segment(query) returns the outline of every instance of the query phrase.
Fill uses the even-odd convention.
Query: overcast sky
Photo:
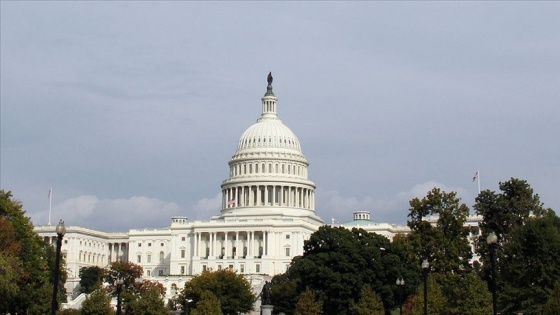
[[[354,210],[371,210],[373,221],[405,224],[411,197],[423,197],[434,186],[457,193],[471,209],[478,190],[472,176],[480,169],[481,189],[498,190],[498,183],[514,177],[527,180],[547,207],[560,210],[560,2],[217,2],[1,1],[1,189],[12,191],[37,226],[48,223],[48,190],[53,187],[52,221],[109,231],[169,226],[171,216],[182,215],[192,220],[205,220],[220,212],[220,184],[229,174],[228,162],[242,133],[259,118],[268,72],[272,71],[280,119],[297,134],[310,165],[310,179],[316,183],[316,213],[328,223],[333,218],[350,222]]]

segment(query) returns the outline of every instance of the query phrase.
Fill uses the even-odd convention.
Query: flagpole
[[[48,224],[50,227],[51,223],[51,218],[52,202],[52,186],[49,191],[49,209]]]
[[[480,172],[479,170],[477,172],[478,176],[477,177],[478,189],[478,193],[479,195],[481,191],[480,188]]]

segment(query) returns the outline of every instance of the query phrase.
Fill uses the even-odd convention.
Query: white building
[[[190,277],[207,269],[232,268],[249,277],[257,290],[263,279],[285,272],[293,257],[303,254],[304,241],[324,223],[315,213],[315,185],[308,177],[308,163],[302,151],[298,138],[277,116],[277,99],[272,90],[272,78],[269,74],[267,90],[262,99],[262,113],[259,119],[243,133],[238,143],[236,151],[229,162],[229,177],[222,182],[222,201],[220,213],[206,221],[190,221],[185,217],[173,217],[169,227],[157,229],[134,229],[124,233],[107,233],[79,227],[68,226],[62,247],[69,272],[67,291],[72,292],[79,281],[79,268],[94,265],[104,267],[115,260],[128,260],[142,266],[144,270],[144,278],[161,282],[166,286],[168,298],[176,294]],[[354,220],[341,225],[348,228],[360,227],[392,239],[395,234],[409,232],[408,227],[372,222],[368,211],[354,212]],[[34,229],[51,244],[56,237],[53,226],[39,226]],[[332,225],[339,225],[333,220]]]

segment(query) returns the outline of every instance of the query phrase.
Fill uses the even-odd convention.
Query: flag
[[[228,203],[228,205],[234,205],[235,203],[235,199],[231,199]]]
[[[477,171],[473,177],[473,182],[477,179],[478,175],[479,172]]]

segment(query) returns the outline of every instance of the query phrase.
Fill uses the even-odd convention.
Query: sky
[[[527,180],[545,206],[560,212],[560,2],[311,2],[55,1],[1,1],[1,106],[0,189],[12,191],[36,226],[47,224],[51,207],[51,220],[109,232],[170,226],[172,216],[186,216],[191,220],[206,220],[220,212],[220,185],[229,175],[228,163],[243,132],[259,119],[268,71],[272,72],[280,119],[297,134],[309,165],[309,177],[316,185],[316,213],[328,224],[333,217],[341,222],[351,221],[353,211],[369,210],[373,221],[406,224],[410,198],[423,198],[434,186],[455,193],[472,209],[479,188],[473,178],[478,170],[481,188],[499,191],[498,184],[513,177]],[[47,197],[52,186],[51,206]]]

